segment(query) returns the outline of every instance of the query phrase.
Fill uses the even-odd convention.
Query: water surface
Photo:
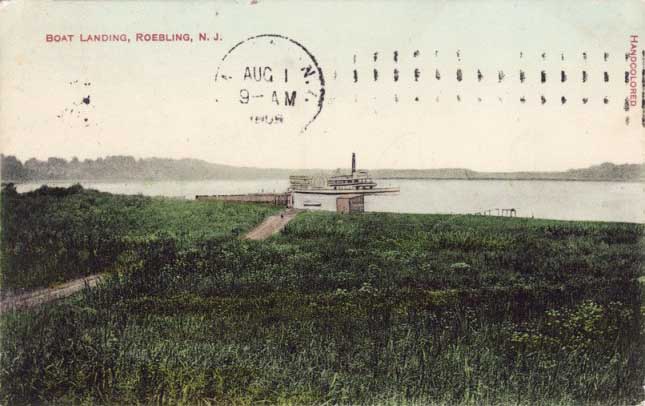
[[[491,210],[491,214],[497,214],[497,209],[516,208],[517,216],[566,220],[586,220],[636,222],[645,222],[644,183],[608,182],[498,180],[378,180],[379,186],[400,186],[399,194],[366,196],[365,209],[369,211],[415,213],[443,213],[466,214]],[[286,190],[289,182],[285,179],[262,179],[254,180],[161,181],[95,182],[81,182],[84,187],[113,193],[176,197],[192,199],[199,194],[227,194],[265,192],[280,192]],[[335,200],[334,196],[312,195],[296,196],[297,203],[307,201],[321,204],[320,209],[335,210]],[[68,186],[76,182],[37,182],[18,184],[18,191],[23,192],[35,189],[44,183],[54,186]]]

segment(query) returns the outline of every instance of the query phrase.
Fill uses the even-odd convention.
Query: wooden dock
[[[291,203],[291,193],[251,193],[247,194],[217,195],[196,195],[196,200],[205,201],[222,201],[244,203],[261,203],[281,206],[290,207]]]

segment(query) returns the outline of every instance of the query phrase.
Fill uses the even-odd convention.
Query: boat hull
[[[321,189],[295,189],[291,191],[295,193],[312,194],[333,195],[356,194],[362,194],[367,195],[389,193],[399,193],[401,188],[395,187],[391,187],[389,188],[358,189],[327,189],[329,188]]]

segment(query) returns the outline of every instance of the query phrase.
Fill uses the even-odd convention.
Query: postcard
[[[156,1],[0,0],[0,176],[2,183],[0,230],[0,404],[363,404],[367,405],[540,404],[645,404],[644,246],[645,200],[645,2],[638,0],[337,1]]]

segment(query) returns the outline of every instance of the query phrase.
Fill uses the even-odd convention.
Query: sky
[[[645,33],[645,2],[641,0],[535,1],[237,1],[41,1],[13,0],[0,2],[0,151],[23,159],[56,157],[84,159],[115,155],[142,157],[196,158],[216,163],[256,167],[317,168],[347,167],[352,151],[357,153],[360,168],[466,168],[485,171],[563,170],[607,162],[643,163],[644,142],[640,103]],[[623,109],[630,86],[624,80],[631,35],[638,35],[638,106]],[[137,34],[188,34],[193,41],[156,42],[136,40]],[[131,42],[81,42],[81,37],[96,34],[125,35]],[[47,42],[47,35],[74,35],[73,41]],[[295,90],[294,106],[285,105],[285,92],[290,98]],[[209,41],[199,41],[199,32],[209,36]],[[546,72],[546,83],[541,83],[541,71]],[[582,71],[588,72],[583,84]]]

